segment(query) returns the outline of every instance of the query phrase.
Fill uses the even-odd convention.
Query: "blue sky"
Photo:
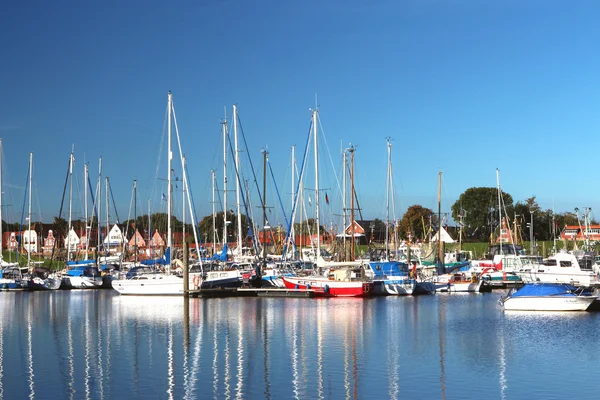
[[[196,2],[116,1],[94,2],[56,1],[2,2],[0,16],[1,69],[0,136],[3,140],[5,199],[15,220],[20,218],[29,152],[34,152],[34,212],[47,222],[58,215],[69,154],[74,144],[80,194],[84,162],[89,162],[95,182],[98,158],[103,157],[104,175],[109,177],[121,221],[128,217],[134,178],[138,180],[138,208],[147,209],[147,199],[156,198],[166,168],[159,164],[168,90],[172,91],[198,217],[212,213],[211,168],[222,186],[222,141],[220,130],[225,106],[230,117],[232,104],[238,105],[249,152],[258,174],[262,175],[261,149],[267,148],[278,187],[287,206],[290,190],[290,148],[295,144],[298,159],[304,145],[316,94],[329,154],[320,154],[339,166],[341,148],[356,145],[356,185],[364,218],[385,218],[386,137],[392,138],[397,218],[413,203],[437,210],[437,175],[443,170],[442,208],[445,212],[467,187],[496,186],[496,168],[500,169],[501,186],[518,202],[535,195],[542,208],[562,212],[584,207],[598,208],[597,161],[600,100],[597,3],[590,1],[352,1],[202,1]],[[339,196],[330,180],[325,186],[333,208]],[[269,184],[268,204],[277,207],[273,185]],[[81,193],[76,206],[81,215]]]

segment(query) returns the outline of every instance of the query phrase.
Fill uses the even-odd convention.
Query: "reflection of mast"
[[[89,313],[89,307],[86,307],[85,316],[85,338],[86,338],[84,346],[85,346],[84,359],[85,357],[85,377],[84,379],[85,395],[86,400],[91,398],[90,387],[90,348],[91,342],[90,338],[91,334],[90,328]]]
[[[445,384],[446,386],[445,378],[446,380],[445,374],[444,355],[445,337],[443,327],[445,326],[443,321],[445,313],[445,307],[441,307],[446,304],[443,302],[439,302],[438,324],[439,336],[440,362],[440,383],[442,399],[446,400],[445,391]]]
[[[237,375],[236,394],[236,398],[243,398],[243,378],[244,346],[244,341],[243,328],[244,324],[243,317],[243,313],[238,313],[238,341],[237,346],[238,350],[237,369]]]
[[[269,370],[268,365],[269,361],[268,356],[269,355],[268,350],[268,324],[269,326],[268,319],[268,309],[265,316],[266,317],[262,320],[263,330],[263,338],[264,368],[264,372],[265,390],[264,394],[266,399],[269,400],[270,398],[270,393]]]
[[[168,324],[168,367],[167,371],[168,385],[167,391],[168,395],[168,398],[172,400],[174,398],[173,394],[174,394],[175,381],[174,372],[174,358],[173,330],[172,321],[173,320],[169,319]]]
[[[0,318],[0,398],[2,399],[4,398],[3,377],[3,351],[4,353],[3,338],[4,331],[3,322],[4,318]],[[1,152],[1,138],[0,140],[0,154]],[[0,180],[1,178],[1,166],[0,168]],[[0,230],[1,228],[1,222],[0,224]]]
[[[68,349],[69,374],[69,379],[70,377],[69,383],[70,399],[73,400],[75,394],[74,379],[75,381],[74,372],[74,359],[73,340],[71,318],[68,318],[67,327]]]
[[[215,398],[219,398],[218,386],[219,382],[218,367],[218,358],[219,352],[218,347],[218,324],[214,324],[213,341],[213,350],[214,352],[212,370],[213,368],[213,394]],[[220,319],[214,319],[217,321]]]
[[[322,352],[323,342],[322,321],[326,320],[326,318],[318,318],[317,329],[317,380],[318,398],[323,400],[324,396],[323,389],[324,384],[323,379],[323,356]],[[319,309],[323,311],[323,308]]]
[[[29,399],[35,399],[34,380],[33,360],[32,335],[32,322],[33,318],[31,310],[33,302],[29,300],[28,314],[27,333],[27,350],[29,377],[29,388],[30,390]]]

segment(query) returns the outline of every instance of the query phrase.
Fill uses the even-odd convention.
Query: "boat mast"
[[[32,204],[32,182],[33,154],[34,153],[30,152],[29,165],[29,194],[28,217],[28,252],[27,250],[28,258],[28,262],[27,262],[31,274],[31,226]]]
[[[442,171],[440,171],[438,177],[438,240],[437,238],[438,244],[438,255],[439,265],[441,269],[443,268],[444,258],[444,252],[441,239],[442,220],[441,217],[441,193],[442,175]]]
[[[498,200],[498,204],[499,226],[499,238],[501,233],[502,225],[502,213],[501,194],[501,190],[499,178],[499,170],[497,167],[496,172],[497,182]],[[499,254],[503,256],[503,249],[502,242],[500,239]]]
[[[171,142],[171,138],[172,101],[172,94],[170,90],[168,93],[168,175],[168,183],[167,210],[167,248],[170,253],[171,251],[172,242],[171,233],[171,203],[172,199],[171,180],[171,170],[172,152],[171,148],[172,144]],[[166,267],[168,272],[170,272],[170,261]]]
[[[238,140],[237,122],[238,118],[237,113],[237,105],[233,105],[233,119],[235,155],[235,159],[236,181],[236,202],[237,224],[237,253],[240,257],[242,254],[242,224],[240,202],[240,193],[241,189],[240,174],[239,155]]]
[[[351,146],[349,149],[350,155],[350,162],[351,166],[350,171],[350,198],[351,196],[350,203],[350,211],[351,217],[350,215],[351,237],[351,261],[355,261],[355,227],[354,220],[355,218],[354,211],[354,157],[355,147]]]
[[[266,203],[266,174],[267,160],[268,152],[265,150],[263,150],[263,202],[262,206],[263,210],[263,230],[262,263],[262,270],[266,270],[267,258],[267,232],[268,226],[267,226]],[[262,275],[261,267],[257,267],[257,277],[260,279]]]
[[[315,206],[316,222],[317,244],[317,251],[315,256],[315,260],[318,266],[321,259],[320,227],[319,202],[319,184],[318,165],[319,167],[318,158],[318,141],[317,120],[317,116],[318,110],[316,109],[312,111],[312,119],[314,139],[314,151],[315,173]]]
[[[107,245],[106,247],[105,258],[105,264],[108,260],[106,259],[109,255],[110,251],[110,234],[109,207],[109,184],[108,177],[109,176],[105,177],[105,197],[106,203],[105,201],[106,209],[106,226],[107,234],[105,238],[105,241]]]
[[[186,206],[185,208],[186,202],[186,192],[185,171],[186,159],[184,155],[182,158],[182,179],[184,179],[184,183],[182,189],[182,235],[183,233],[182,240],[182,250],[183,248],[183,244],[186,240]]]
[[[134,249],[135,253],[134,258],[134,263],[137,264],[138,248],[138,243],[137,216],[137,180],[134,180]]]
[[[3,259],[3,252],[2,229],[2,149],[2,140],[0,137],[0,264],[2,263]]]
[[[343,180],[343,202],[342,206],[343,210],[343,230],[342,234],[343,254],[343,259],[340,261],[346,261],[347,257],[346,235],[347,219],[347,204],[346,206],[347,195],[346,191],[347,187],[346,177],[347,157],[346,149],[343,153],[343,170],[342,174]]]
[[[213,231],[212,248],[213,256],[215,252],[216,236],[216,224],[215,203],[215,171],[211,170],[212,192],[212,227],[213,227],[212,231]]]
[[[101,199],[102,189],[101,185],[102,169],[102,156],[99,159],[99,172],[97,184],[97,194],[95,203],[96,203],[95,207],[97,210],[97,246],[96,251],[97,261],[98,263],[100,255],[101,235],[101,226],[100,222],[101,214]]]
[[[390,198],[391,176],[391,150],[392,144],[391,146],[390,137],[386,138],[387,143],[388,163],[387,174],[386,197],[386,212],[385,241],[385,254],[386,260],[388,260],[389,248],[389,208],[390,210],[389,204]]]
[[[291,149],[291,193],[292,211],[294,207],[295,191],[295,145],[293,145]],[[295,233],[294,224],[295,216],[296,215],[292,214],[292,218],[290,226],[290,236],[292,244],[295,244]],[[288,257],[285,254],[284,257]]]
[[[72,197],[73,175],[73,169],[74,157],[73,153],[74,149],[72,147],[72,151],[70,155],[69,170],[69,213],[68,222],[67,245],[67,262],[71,260],[71,243],[70,241],[71,237],[70,233],[72,228]]]
[[[222,123],[223,143],[223,248],[226,249],[227,241],[227,121],[226,115]]]
[[[86,252],[85,257],[86,261],[88,259],[89,243],[89,238],[90,234],[88,224],[89,223],[88,218],[88,176],[89,172],[87,162],[84,165],[84,195],[85,229],[86,244],[85,245]]]

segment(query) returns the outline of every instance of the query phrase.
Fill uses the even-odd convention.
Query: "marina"
[[[173,399],[236,398],[259,399],[464,398],[517,399],[539,398],[558,399],[574,395],[594,398],[596,393],[595,371],[588,363],[600,356],[600,339],[592,333],[600,329],[600,313],[548,313],[503,311],[498,301],[505,291],[486,293],[444,293],[431,296],[392,296],[361,299],[346,298],[312,299],[258,297],[189,299],[183,297],[121,296],[114,290],[62,290],[38,292],[0,292],[0,309],[5,317],[0,322],[0,398],[62,399],[157,398]],[[564,385],[565,373],[573,386]]]

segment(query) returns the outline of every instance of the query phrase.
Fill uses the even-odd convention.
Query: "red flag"
[[[326,203],[329,204],[329,201],[327,193],[326,192],[325,199]]]

